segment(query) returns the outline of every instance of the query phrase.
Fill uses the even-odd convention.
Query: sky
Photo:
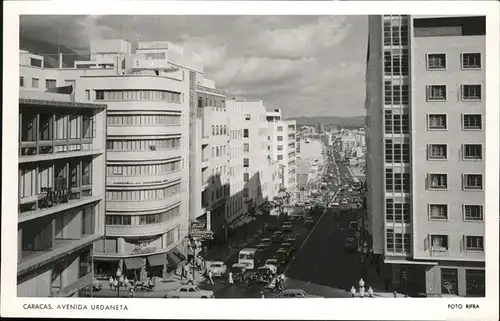
[[[284,115],[289,117],[312,116],[353,116],[364,115],[365,81],[365,65],[368,28],[367,16],[181,16],[33,16],[21,16],[21,30],[24,36],[53,43],[60,41],[62,45],[79,53],[88,53],[90,40],[122,38],[131,42],[142,41],[169,41],[184,47],[184,52],[204,64],[205,77],[215,80],[218,88],[226,90],[228,96],[263,101],[268,109],[281,108]]]

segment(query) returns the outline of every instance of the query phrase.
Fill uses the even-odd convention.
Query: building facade
[[[86,102],[81,92],[75,91],[74,84],[60,86],[55,80],[56,73],[46,74],[43,68],[43,58],[21,51],[20,62],[19,138],[19,187],[17,293],[19,297],[79,297],[92,284],[93,272],[93,245],[104,237],[105,193],[105,105]],[[76,85],[81,86],[81,82],[77,80]]]
[[[462,16],[458,17],[418,16],[372,16],[370,20],[367,78],[368,172],[368,208],[372,230],[374,252],[381,254],[392,267],[393,284],[398,287],[402,285],[408,291],[433,295],[485,296],[484,248],[484,157],[485,139],[484,124],[485,102],[484,98],[485,78],[484,56],[485,52],[485,17]]]

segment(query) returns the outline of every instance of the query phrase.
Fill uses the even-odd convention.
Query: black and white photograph
[[[307,300],[272,300],[273,318],[298,304],[349,304],[352,313],[360,308],[419,304],[401,317],[412,318],[430,302],[441,302],[439,316],[452,312],[492,321],[498,311],[498,132],[498,110],[491,114],[487,104],[498,107],[498,93],[486,88],[498,84],[498,30],[490,35],[490,20],[498,21],[498,13],[489,16],[485,8],[455,14],[446,12],[371,14],[308,13],[282,14],[278,11],[265,14],[192,13],[174,14],[159,9],[147,14],[139,12],[95,14],[79,12],[18,14],[18,29],[4,31],[14,39],[11,62],[18,73],[4,76],[10,87],[9,118],[3,117],[3,126],[13,127],[3,139],[3,154],[9,154],[8,164],[4,158],[2,192],[10,191],[2,203],[2,233],[2,263],[2,288],[9,286],[9,297],[26,303],[15,308],[27,313],[69,312],[56,310],[97,310],[115,317],[139,317],[148,310],[169,303],[169,310],[182,302],[187,318],[196,305],[238,310],[240,316],[271,299],[311,299]],[[4,283],[7,264],[12,285]],[[486,55],[492,42],[497,57]],[[226,301],[217,299],[265,299],[254,301]],[[215,299],[188,302],[168,299]]]

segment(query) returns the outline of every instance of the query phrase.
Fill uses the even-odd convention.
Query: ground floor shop
[[[177,269],[186,259],[186,254],[182,243],[165,252],[159,253],[150,253],[143,255],[139,255],[127,257],[100,257],[98,256],[94,258],[94,267],[95,275],[97,279],[105,280],[115,276],[117,270],[122,271],[125,277],[130,280],[139,281],[144,281],[152,277],[167,278],[174,273]]]
[[[392,282],[399,291],[406,292],[411,296],[423,294],[427,296],[438,296],[485,297],[485,270],[484,263],[477,262],[457,262],[449,261],[447,262],[439,262],[432,265],[416,264],[392,264]]]

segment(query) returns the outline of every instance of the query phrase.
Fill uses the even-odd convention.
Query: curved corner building
[[[109,277],[120,267],[130,279],[142,279],[154,275],[163,277],[170,273],[183,258],[182,249],[178,248],[188,231],[188,181],[189,129],[188,122],[190,74],[186,71],[181,48],[163,42],[140,43],[136,53],[131,55],[129,43],[121,40],[94,42],[91,48],[93,63],[102,62],[115,65],[107,74],[105,70],[95,71],[95,75],[82,76],[92,84],[93,91],[88,93],[90,100],[105,103],[109,106],[107,122],[106,220],[106,239],[96,244],[94,256],[96,275],[103,278]]]

